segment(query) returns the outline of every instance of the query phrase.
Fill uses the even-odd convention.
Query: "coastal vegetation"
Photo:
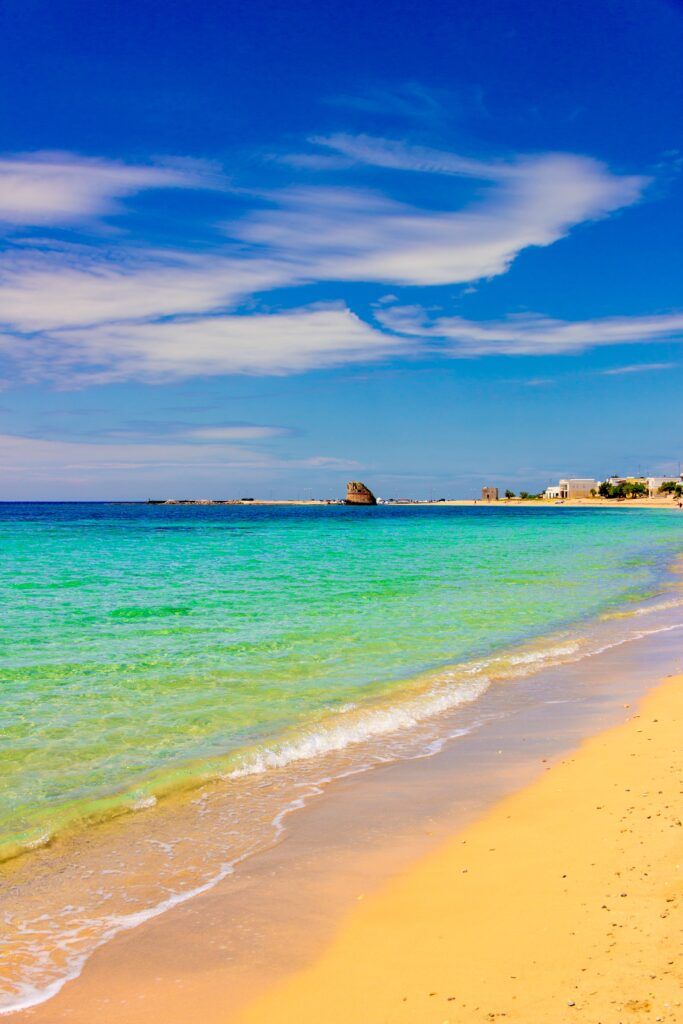
[[[606,480],[599,485],[597,493],[602,497],[608,499],[621,499],[647,497],[648,493],[647,485],[641,481],[630,481],[626,480],[613,484]]]
[[[671,494],[674,498],[679,498],[683,497],[683,485],[675,481],[671,480],[670,481],[666,481],[659,487],[658,492],[660,494]]]

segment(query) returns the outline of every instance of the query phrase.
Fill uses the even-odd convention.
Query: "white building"
[[[566,478],[559,481],[558,485],[548,487],[544,493],[544,497],[549,500],[559,500],[583,498],[591,498],[591,491],[597,492],[599,484],[597,480],[590,478]]]
[[[672,477],[649,477],[644,481],[648,488],[648,495],[652,497],[656,496],[664,483],[670,483],[679,484],[682,482],[680,477]]]
[[[649,498],[658,495],[660,487],[665,483],[681,484],[683,477],[669,476],[652,476],[648,477],[640,476],[628,476],[626,477],[612,477],[608,478],[607,482],[615,486],[621,483],[643,483],[647,488]]]
[[[549,500],[561,500],[592,497],[591,491],[597,492],[601,482],[590,478],[562,478],[557,485],[549,486],[544,492],[544,499]],[[665,483],[683,484],[683,473],[679,476],[645,476],[609,477],[605,482],[615,486],[621,483],[634,483],[638,482],[646,485],[649,497],[658,496],[661,486]]]

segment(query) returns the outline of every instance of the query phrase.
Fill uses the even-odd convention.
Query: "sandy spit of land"
[[[240,1024],[463,1024],[494,1021],[498,1024],[616,1024],[641,1021],[683,1022],[683,962],[681,956],[683,889],[683,676],[663,682],[628,722],[586,741],[576,754],[551,767],[537,782],[499,803],[492,811],[373,895],[363,896],[342,923],[335,939],[309,967],[280,982],[249,1005],[239,1019]]]
[[[550,508],[563,507],[576,508],[633,509],[662,508],[679,510],[678,501],[668,497],[612,500],[598,498],[553,500],[538,500],[506,499],[490,502],[474,499],[448,499],[436,501],[417,501],[405,500],[384,502],[383,506],[396,507],[406,506],[426,508],[459,507],[517,508],[521,507]],[[162,507],[190,505],[290,506],[332,506],[343,504],[341,500],[323,499],[186,499],[168,499],[150,503]]]

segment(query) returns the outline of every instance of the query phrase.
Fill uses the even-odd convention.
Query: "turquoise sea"
[[[148,506],[139,504],[0,504],[0,856],[9,866],[41,856],[40,903],[34,932],[18,884],[13,893],[18,901],[6,914],[7,935],[15,934],[18,965],[4,989],[5,1006],[31,1004],[70,977],[89,950],[120,929],[123,910],[107,918],[94,909],[126,891],[130,913],[140,914],[226,873],[228,835],[241,836],[237,858],[254,845],[258,822],[277,820],[277,786],[290,799],[283,780],[296,767],[370,748],[378,756],[400,756],[402,740],[430,723],[429,742],[438,736],[440,717],[477,702],[495,675],[513,678],[555,661],[580,657],[591,623],[637,609],[667,586],[667,572],[683,548],[683,516],[677,510],[425,507]],[[119,858],[115,888],[103,896],[103,877],[112,869],[73,869],[77,883],[97,877],[97,887],[59,905],[50,895],[50,864],[45,847],[67,836],[72,846],[100,821],[119,815],[138,823],[140,846],[129,843],[131,862],[124,866]],[[158,798],[211,783],[222,794],[220,827],[210,832],[214,803],[200,804],[193,846],[181,876],[174,862],[154,860],[137,812],[155,806],[156,821],[167,802]],[[256,793],[264,808],[233,821],[231,795],[239,790],[243,808]],[[147,888],[138,881],[125,889],[136,869],[132,850],[143,850]],[[159,850],[173,845],[173,820],[164,817]],[[36,898],[36,886],[26,886],[27,897]],[[55,957],[58,935],[67,936]]]
[[[683,548],[683,519],[663,511],[463,508],[168,507],[92,504],[4,505],[0,506],[0,672],[0,770],[0,847],[7,855],[59,829],[206,774],[257,765],[259,751],[272,752],[283,738],[338,711],[404,693],[407,681],[433,668],[484,655],[643,596],[656,586],[661,567]]]

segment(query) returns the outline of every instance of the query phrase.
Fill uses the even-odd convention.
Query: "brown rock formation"
[[[351,505],[376,505],[377,501],[374,495],[367,486],[360,482],[352,481],[347,484],[347,491],[345,503]]]

